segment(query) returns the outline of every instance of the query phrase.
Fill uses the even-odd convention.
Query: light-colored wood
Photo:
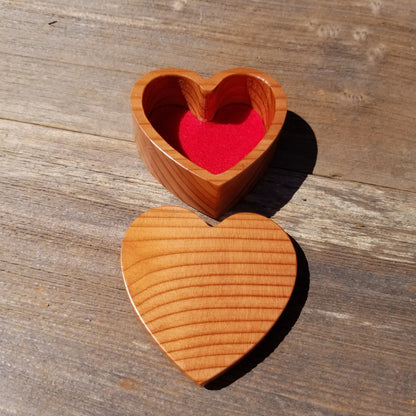
[[[227,2],[215,0],[2,0],[0,10],[0,416],[152,416],[156,415],[321,416],[407,416],[415,414],[416,352],[415,305],[416,139],[415,0],[295,1],[272,0]],[[296,286],[291,299],[298,308],[282,321],[287,325],[224,375],[225,387],[216,391],[196,387],[156,346],[133,312],[124,287],[120,267],[120,245],[126,229],[139,214],[157,206],[186,204],[169,192],[149,173],[138,156],[132,132],[129,95],[136,80],[150,70],[173,67],[189,68],[206,78],[228,67],[252,67],[268,73],[284,86],[290,110],[278,144],[284,153],[274,158],[255,188],[234,207],[233,212],[248,211],[271,217],[297,241],[305,255],[309,279],[303,279],[299,297]],[[311,144],[317,151],[316,164],[311,163]],[[203,216],[213,226],[216,221]]]
[[[253,187],[266,168],[273,154],[287,111],[287,103],[285,95],[280,85],[268,75],[256,70],[244,68],[224,70],[209,79],[204,79],[194,72],[180,69],[166,69],[153,71],[145,75],[136,82],[131,93],[131,102],[137,147],[142,159],[150,171],[164,186],[191,206],[215,218],[219,217],[234,205]],[[251,106],[261,116],[265,129],[265,135],[252,151],[231,168],[220,174],[214,174],[198,166],[170,145],[155,129],[149,120],[152,111],[163,105],[176,105],[189,108],[200,121],[211,121],[218,109],[230,104],[243,104]]]
[[[298,242],[306,257],[310,277],[297,280],[305,287],[303,295],[290,298],[303,307],[281,322],[288,326],[258,351],[232,369],[226,387],[218,391],[197,388],[160,352],[133,312],[126,293],[120,268],[120,245],[126,230],[139,213],[163,205],[185,205],[153,178],[139,161],[134,142],[5,120],[0,120],[1,185],[0,224],[0,283],[2,291],[0,298],[0,414],[7,416],[25,415],[112,416],[169,414],[217,416],[222,413],[267,416],[278,413],[301,416],[315,412],[341,416],[352,412],[360,416],[412,414],[416,355],[414,308],[415,265],[414,248],[416,196],[409,192],[311,175],[304,179],[300,189],[295,188],[302,175],[276,168],[274,163],[255,189],[235,207],[236,211],[260,212],[277,222]]]
[[[144,326],[160,347],[175,364],[198,384],[205,384],[222,373],[238,361],[258,344],[274,325],[286,306],[294,288],[297,271],[296,254],[291,240],[283,230],[270,219],[251,213],[241,213],[233,215],[214,227],[210,227],[193,212],[179,207],[160,207],[148,211],[141,215],[131,224],[124,237],[121,252],[121,261],[124,279],[130,300]]]
[[[414,165],[416,120],[415,116],[416,96],[410,86],[416,83],[415,60],[415,0],[361,0],[347,4],[324,0],[317,2],[264,0],[254,3],[250,0],[227,3],[209,0],[170,0],[168,4],[160,0],[128,1],[92,0],[87,3],[81,0],[15,0],[1,2],[0,49],[0,101],[2,117],[115,138],[133,140],[129,96],[134,82],[145,73],[158,68],[177,67],[188,68],[207,78],[226,68],[249,67],[261,70],[279,81],[286,92],[290,110],[305,120],[313,131],[319,148],[319,155],[313,170],[315,174],[416,192],[416,171]],[[279,160],[279,167],[297,171],[305,168],[292,152]],[[303,142],[296,145],[298,154],[304,152]],[[47,24],[57,19],[57,24]]]

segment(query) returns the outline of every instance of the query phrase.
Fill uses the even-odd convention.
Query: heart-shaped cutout
[[[202,78],[194,72],[178,69],[167,69],[150,72],[137,81],[132,91],[131,100],[136,142],[142,159],[152,174],[168,189],[190,205],[211,216],[217,218],[230,208],[247,192],[252,188],[265,169],[273,154],[276,142],[287,112],[286,97],[280,85],[265,73],[250,69],[241,68],[223,71],[208,79]],[[234,108],[244,106],[261,118],[265,135],[259,139],[246,134],[244,146],[245,151],[241,153],[235,145],[241,135],[221,151],[213,151],[209,159],[218,158],[216,166],[220,168],[211,172],[193,161],[173,142],[165,139],[160,133],[161,129],[166,128],[168,120],[158,119],[157,113],[177,107],[181,111],[189,111],[201,122],[215,123],[215,117],[230,106]],[[198,150],[200,143],[192,143],[191,147]],[[258,128],[252,130],[257,136]],[[151,124],[156,118],[160,122]],[[193,134],[192,138],[198,138],[198,134]]]
[[[222,373],[248,353],[267,333],[275,323],[286,306],[294,287],[297,270],[296,252],[288,235],[273,221],[257,214],[241,213],[233,215],[214,227],[209,226],[193,212],[179,207],[162,207],[152,209],[139,216],[128,229],[123,240],[121,252],[121,263],[125,285],[131,302],[142,323],[159,346],[178,367],[197,383],[203,385]]]
[[[197,165],[214,174],[222,173],[238,163],[242,159],[256,146],[263,137],[265,132],[262,119],[254,109],[244,104],[231,104],[219,109],[211,122],[198,120],[192,112],[182,107],[170,105],[159,107],[150,114],[150,120],[154,128],[170,145]]]

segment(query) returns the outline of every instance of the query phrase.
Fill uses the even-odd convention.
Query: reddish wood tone
[[[198,384],[204,384],[223,372],[250,351],[265,335],[280,316],[290,297],[296,280],[297,260],[293,245],[286,233],[273,221],[257,214],[245,213],[235,214],[214,227],[209,226],[193,212],[179,207],[161,207],[152,209],[139,216],[127,230],[122,244],[121,261],[125,285],[132,304],[143,324],[160,347],[176,365]]]
[[[140,155],[150,172],[168,189],[190,205],[216,219],[230,208],[245,194],[251,189],[264,171],[273,153],[278,136],[284,122],[287,110],[287,101],[281,86],[272,78],[266,74],[253,69],[239,68],[222,71],[209,79],[202,78],[194,72],[180,69],[166,69],[150,72],[137,81],[131,93],[131,104],[133,115],[136,142]],[[199,120],[207,121],[212,120],[218,109],[224,106],[235,103],[250,105],[262,118],[265,128],[265,136],[250,153],[231,168],[221,174],[213,174],[198,166],[169,145],[157,132],[149,121],[149,116],[153,110],[164,105],[178,105],[190,109]]]

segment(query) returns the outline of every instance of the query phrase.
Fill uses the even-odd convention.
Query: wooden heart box
[[[254,348],[275,324],[286,307],[295,285],[297,270],[296,252],[288,235],[270,219],[252,213],[241,213],[230,216],[215,227],[210,227],[195,213],[180,207],[158,207],[143,213],[131,224],[124,237],[121,252],[121,262],[125,286],[135,311],[152,338],[173,362],[196,383],[204,385],[227,370]],[[214,218],[218,218],[235,204],[258,180],[271,158],[287,112],[286,98],[281,86],[269,76],[256,70],[240,68],[221,72],[206,80],[193,72],[180,69],[168,69],[153,71],[142,77],[134,86],[131,97],[136,143],[142,159],[152,174],[168,189],[188,204]]]
[[[131,99],[136,142],[141,158],[151,173],[169,190],[191,206],[214,218],[218,218],[229,209],[252,188],[264,171],[271,158],[287,112],[287,101],[281,86],[272,78],[264,73],[253,69],[240,68],[226,70],[206,79],[191,71],[180,69],[164,69],[150,72],[137,81],[132,90]],[[152,114],[166,107],[168,116],[170,109],[177,111],[178,108],[189,110],[198,121],[208,123],[212,122],[220,111],[232,105],[237,106],[245,106],[254,110],[262,120],[264,135],[234,164],[221,173],[213,173],[193,161],[179,148],[164,138],[152,122]],[[225,151],[231,154],[235,151],[231,144]]]

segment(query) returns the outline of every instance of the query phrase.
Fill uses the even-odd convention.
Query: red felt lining
[[[232,167],[248,154],[259,142],[263,138],[265,131],[263,121],[257,112],[249,106],[244,104],[232,104],[220,108],[212,121],[206,122],[199,121],[188,109],[178,106],[168,105],[157,108],[151,114],[149,118],[154,128],[171,146],[199,166],[214,174],[222,173]]]

